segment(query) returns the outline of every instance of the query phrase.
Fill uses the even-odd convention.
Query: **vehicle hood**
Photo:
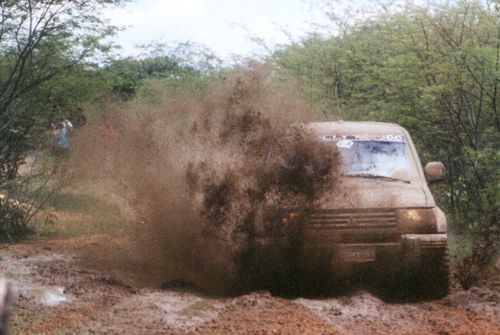
[[[342,177],[332,188],[332,192],[328,192],[319,202],[319,208],[326,209],[345,209],[368,208],[388,208],[433,207],[435,206],[434,200],[426,184],[419,182],[404,183],[404,182],[365,178],[357,178]]]

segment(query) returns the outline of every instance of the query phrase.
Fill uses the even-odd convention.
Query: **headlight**
[[[413,209],[402,209],[398,210],[398,225],[401,233],[437,233],[437,222],[435,213],[434,208],[418,209]]]
[[[289,212],[285,214],[281,221],[281,223],[285,228],[290,224],[298,220],[300,216],[300,213],[298,212]]]
[[[269,207],[263,209],[263,214],[262,218],[263,226],[262,224],[263,229],[261,229],[269,234],[276,234],[281,235],[286,233],[290,229],[294,229],[293,227],[297,226],[296,223],[300,221],[302,217],[301,213],[299,211],[289,210],[273,207],[269,206]]]

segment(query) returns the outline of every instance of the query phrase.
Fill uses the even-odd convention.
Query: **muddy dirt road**
[[[302,298],[287,299],[273,296],[267,292],[258,292],[232,297],[208,297],[195,292],[132,287],[124,284],[109,274],[78,265],[78,251],[87,246],[83,239],[40,241],[0,247],[0,272],[12,279],[18,297],[11,323],[12,334],[232,334],[455,334],[500,334],[500,294],[489,289],[473,288],[468,291],[454,290],[447,298],[431,302],[391,303],[361,289],[351,293],[322,299]]]

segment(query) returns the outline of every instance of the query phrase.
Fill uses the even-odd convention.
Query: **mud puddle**
[[[11,285],[15,299],[26,299],[42,305],[53,307],[66,303],[72,298],[65,291],[65,287],[55,285],[47,281],[38,281],[36,273],[40,265],[56,262],[64,262],[68,261],[64,256],[56,254],[50,255],[45,255],[17,258],[14,254],[2,253],[2,257],[0,263],[0,274],[8,280]]]
[[[173,332],[189,331],[210,321],[216,319],[223,306],[223,304],[215,300],[190,293],[175,291],[157,291],[143,290],[139,293],[131,296],[125,297],[111,307],[99,318],[87,324],[88,329],[101,329],[105,332],[115,333],[119,333],[123,327],[133,321],[133,327],[143,324],[140,329],[148,330],[159,329],[164,329]]]
[[[363,291],[356,292],[349,296],[318,300],[301,298],[294,300],[325,321],[334,326],[341,334],[500,334],[500,294],[487,289],[476,288],[468,291],[455,291],[442,300],[414,303],[388,303],[370,293]],[[483,296],[477,295],[479,290]]]
[[[275,296],[267,292],[255,292],[233,297],[208,297],[198,293],[179,290],[166,290],[128,286],[106,272],[83,268],[76,261],[79,250],[88,247],[88,242],[77,240],[65,240],[56,242],[46,241],[0,248],[0,272],[9,277],[19,289],[28,288],[28,293],[20,292],[16,300],[11,326],[11,334],[58,334],[62,333],[139,334],[383,334],[500,334],[500,324],[499,293],[485,288],[474,288],[468,291],[457,290],[444,299],[433,301],[413,303],[388,303],[375,295],[361,290],[348,295],[319,299],[299,298],[291,300]]]

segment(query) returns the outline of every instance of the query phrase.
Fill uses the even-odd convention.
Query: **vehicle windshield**
[[[343,173],[345,176],[374,177],[384,177],[401,180],[408,180],[410,175],[410,164],[408,154],[407,146],[405,142],[393,141],[367,140],[342,140],[336,143],[342,158],[343,164]]]

